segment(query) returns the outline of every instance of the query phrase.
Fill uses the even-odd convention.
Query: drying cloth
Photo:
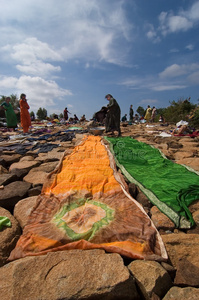
[[[5,216],[0,216],[0,231],[4,226],[7,227],[11,227],[11,222],[9,218]]]
[[[125,182],[122,175],[116,171],[116,167],[114,161],[113,156],[109,150],[103,143],[102,139],[98,136],[89,136],[84,139],[80,145],[75,147],[72,153],[61,160],[57,170],[51,173],[47,181],[44,185],[41,195],[38,196],[36,205],[32,211],[27,224],[15,248],[11,253],[9,260],[20,258],[29,255],[40,255],[52,251],[71,249],[103,249],[109,252],[115,252],[131,258],[138,259],[166,260],[167,256],[161,237],[152,222],[139,203],[130,196]]]
[[[106,138],[109,142],[114,153],[117,165],[129,181],[134,183],[140,187],[140,188],[150,200],[155,205],[175,223],[176,227],[185,228],[190,228],[194,223],[194,221],[188,207],[191,203],[199,198],[199,177],[197,173],[192,170],[168,160],[159,150],[145,143],[135,140],[130,137],[119,138]]]

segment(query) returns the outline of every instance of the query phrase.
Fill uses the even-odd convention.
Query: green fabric
[[[9,128],[16,128],[17,126],[17,118],[12,106],[10,102],[9,104],[5,102],[0,105],[3,106],[5,110],[6,120],[8,129]]]
[[[11,227],[11,222],[9,218],[4,216],[0,216],[0,230],[4,227],[2,226]]]
[[[138,185],[143,192],[144,192],[151,202],[155,205],[175,223],[176,227],[187,228],[194,224],[194,221],[188,207],[191,203],[199,198],[199,177],[197,172],[191,171],[184,166],[175,163],[169,160],[157,149],[147,144],[140,142],[129,137],[123,137],[119,138],[105,138],[109,141],[111,150],[115,157],[116,163],[128,180]]]

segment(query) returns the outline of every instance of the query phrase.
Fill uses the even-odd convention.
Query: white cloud
[[[29,103],[32,110],[36,110],[40,107],[44,107],[47,108],[55,105],[55,100],[63,100],[65,97],[73,95],[72,94],[71,90],[61,89],[55,81],[47,81],[39,77],[22,76],[18,78],[10,77],[0,77],[0,85],[2,92],[9,90],[10,94],[18,94],[18,98],[22,92],[27,95],[27,99],[29,99]],[[13,92],[14,89],[14,93]]]
[[[190,44],[185,47],[185,48],[191,51],[194,49],[194,45],[192,44]]]
[[[160,102],[156,99],[142,99],[140,102],[140,103],[145,104],[146,104],[146,103],[150,105],[153,104]]]
[[[115,1],[80,0],[70,0],[60,1],[48,0],[48,4],[43,0],[28,1],[22,0],[12,0],[12,5],[6,1],[3,9],[4,13],[0,21],[0,30],[1,38],[0,45],[5,45],[5,41],[13,42],[15,52],[11,55],[17,60],[23,60],[24,65],[31,59],[47,60],[56,61],[74,59],[83,59],[87,61],[101,60],[120,65],[125,63],[125,58],[129,48],[124,45],[132,39],[132,26],[128,23],[123,6],[125,0]],[[6,32],[1,29],[10,26],[10,24],[17,24],[18,32],[16,40],[11,30]],[[27,36],[38,37],[34,40],[26,39]],[[53,50],[49,45],[56,44],[56,50]],[[125,47],[120,47],[122,42]]]
[[[166,68],[163,72],[159,73],[159,77],[162,78],[171,78],[178,77],[183,75],[187,75],[196,70],[199,70],[199,64],[195,63],[191,63],[193,64],[181,64],[183,65],[174,64]]]
[[[178,85],[172,84],[168,85],[164,84],[166,85],[157,85],[151,88],[152,90],[160,92],[161,91],[168,91],[180,89],[183,89],[187,87],[187,85]]]
[[[190,83],[199,85],[199,71],[195,72],[193,72],[193,73],[189,75],[187,79],[188,79]]]

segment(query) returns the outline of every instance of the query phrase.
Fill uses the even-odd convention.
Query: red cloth
[[[20,111],[21,125],[23,129],[24,134],[25,133],[28,132],[29,127],[31,126],[31,122],[30,115],[28,109],[30,108],[27,102],[21,99],[20,102]]]

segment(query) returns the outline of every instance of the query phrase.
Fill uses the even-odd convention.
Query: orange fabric
[[[137,205],[135,200],[129,195],[127,186],[121,174],[117,172],[113,158],[110,153],[102,143],[101,138],[97,136],[90,136],[82,142],[82,144],[74,148],[73,152],[62,160],[57,171],[52,173],[43,187],[42,194],[38,197],[36,205],[31,214],[27,225],[15,248],[12,252],[9,259],[11,260],[30,255],[38,255],[53,251],[72,249],[103,249],[109,252],[115,252],[132,258],[165,260],[167,257],[164,246],[158,233],[147,214]]]
[[[23,129],[24,134],[25,133],[28,132],[29,127],[31,126],[31,122],[30,115],[28,109],[30,108],[27,102],[21,99],[20,102],[20,113],[21,125]]]

